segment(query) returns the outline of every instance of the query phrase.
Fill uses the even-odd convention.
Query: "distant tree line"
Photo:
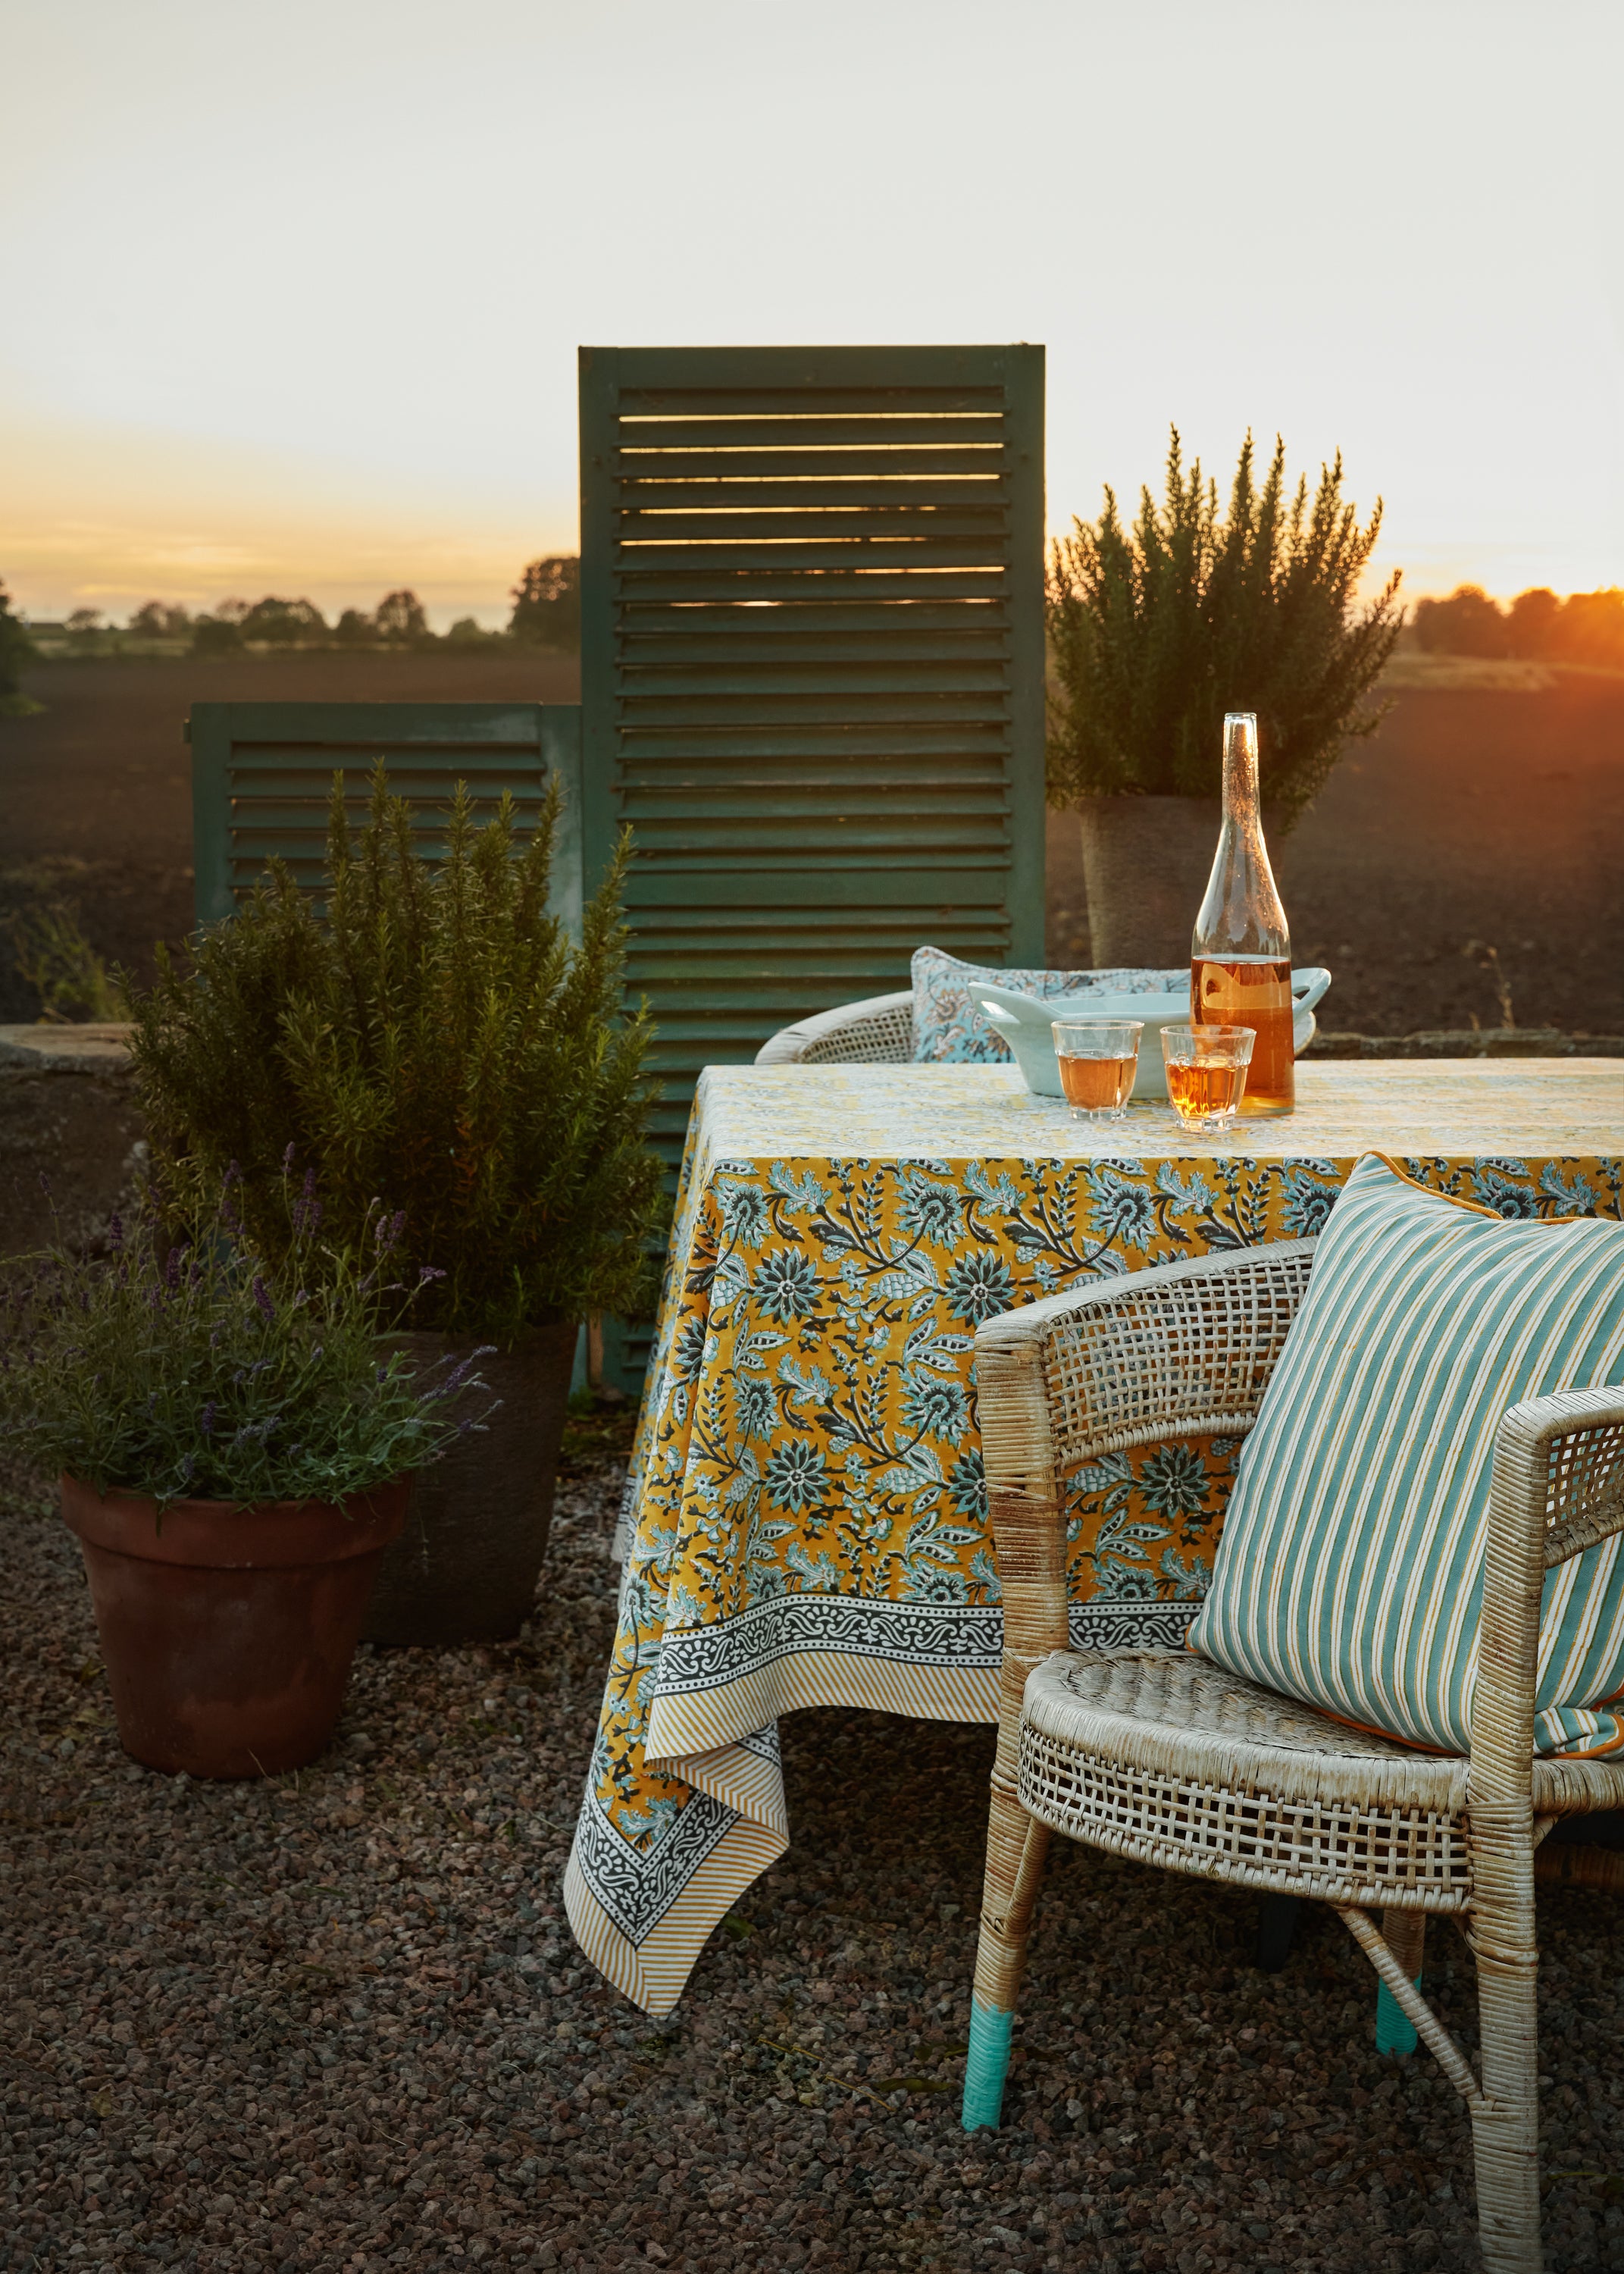
[[[19,678],[24,666],[35,659],[35,651],[24,625],[12,612],[10,598],[4,583],[0,583],[0,702],[12,704],[18,697]]]
[[[1417,644],[1424,651],[1477,658],[1510,659],[1624,669],[1624,589],[1617,587],[1561,598],[1545,587],[1524,591],[1504,607],[1477,585],[1462,585],[1446,599],[1420,599],[1416,607],[1414,625]]]
[[[255,603],[230,598],[194,616],[184,606],[153,599],[133,612],[123,631],[142,640],[187,641],[193,654],[229,654],[256,645],[277,648],[407,649],[540,647],[568,651],[578,647],[580,629],[579,561],[575,556],[550,556],[528,563],[512,592],[510,621],[504,630],[488,630],[471,616],[456,621],[442,637],[430,630],[423,605],[415,592],[405,587],[386,594],[373,612],[346,607],[331,624],[310,599],[267,596]],[[87,652],[102,651],[119,634],[95,608],[74,610],[64,625],[71,644]],[[6,691],[4,674],[32,656],[25,628],[11,614],[0,585],[0,692]],[[22,642],[10,667],[8,641]]]

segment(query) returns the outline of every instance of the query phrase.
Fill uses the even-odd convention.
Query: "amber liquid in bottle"
[[[1235,957],[1225,960],[1194,958],[1192,961],[1192,1023],[1251,1027],[1256,1036],[1240,1109],[1244,1115],[1289,1112],[1294,1106],[1293,1016],[1289,959]]]
[[[1289,937],[1261,831],[1259,798],[1257,719],[1254,713],[1229,713],[1223,721],[1222,825],[1209,881],[1193,930],[1192,946],[1191,1023],[1250,1027],[1257,1036],[1239,1110],[1241,1118],[1289,1114],[1295,1104],[1292,1002]]]

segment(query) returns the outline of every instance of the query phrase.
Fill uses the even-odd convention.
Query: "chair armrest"
[[[820,1063],[907,1064],[913,1049],[913,992],[908,990],[839,1005],[795,1022],[771,1036],[756,1052],[756,1064]]]
[[[1098,1452],[1184,1434],[1248,1429],[1309,1277],[1315,1242],[1305,1240],[1162,1266],[1026,1306],[983,1323],[974,1338],[977,1406],[1004,1617],[1000,1729],[995,1778],[1013,1784],[1024,1680],[1051,1651],[1067,1647],[1066,1547],[1060,1486],[1064,1471]]]
[[[1561,1393],[1512,1411],[1521,1413],[1541,1412],[1550,1496],[1544,1566],[1551,1570],[1624,1529],[1624,1387]]]
[[[1624,1530],[1624,1384],[1552,1394],[1508,1407],[1496,1430],[1485,1557],[1478,1667],[1470,1721],[1474,1810],[1485,1817],[1496,1806],[1520,1811],[1527,1803],[1531,1768],[1539,1622],[1545,1572]]]
[[[1249,1430],[1308,1284],[1316,1243],[1304,1239],[1151,1268],[1020,1307],[986,1322],[976,1336],[978,1402],[985,1440],[988,1423],[988,1367],[1000,1368],[1005,1352],[1030,1349],[1040,1354],[1054,1452],[1065,1468],[1137,1444],[1159,1442],[1166,1434],[1244,1434]]]

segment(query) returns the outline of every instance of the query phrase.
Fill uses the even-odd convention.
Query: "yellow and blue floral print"
[[[1143,1126],[1170,1145],[1166,1156],[1104,1151],[1054,1116],[1055,1154],[901,1155],[870,1127],[861,1155],[747,1150],[746,1070],[702,1082],[687,1155],[656,1351],[628,1485],[616,1641],[566,1891],[575,1931],[595,1963],[650,2012],[668,2011],[713,1924],[788,1839],[775,1721],[795,1706],[846,1703],[933,1719],[996,1720],[1003,1623],[974,1404],[974,1334],[983,1319],[1041,1296],[1156,1263],[1319,1231],[1362,1145],[1357,1127],[1332,1151],[1283,1150],[1290,1123],[1244,1132],[1254,1156],[1198,1150],[1165,1113]],[[1238,1442],[1206,1438],[1109,1456],[1065,1480],[1073,1646],[1177,1646],[1201,1606],[1213,1566]],[[1422,1181],[1515,1215],[1620,1214],[1620,1163],[1593,1155],[1533,1157],[1412,1159]],[[873,1069],[891,1081],[1015,1081],[1000,1069]],[[763,1126],[783,1114],[784,1076],[830,1078],[836,1069],[761,1069]],[[1303,1135],[1342,1138],[1343,1127],[1303,1117]]]

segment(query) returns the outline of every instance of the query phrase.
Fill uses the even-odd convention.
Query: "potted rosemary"
[[[412,1475],[479,1424],[458,1409],[460,1391],[479,1384],[472,1365],[415,1375],[401,1352],[380,1360],[378,1332],[409,1314],[414,1292],[398,1276],[395,1223],[375,1214],[364,1261],[326,1247],[311,1181],[289,1199],[284,1166],[282,1268],[276,1269],[245,1235],[229,1176],[213,1209],[172,1242],[147,1203],[127,1231],[115,1216],[105,1257],[56,1251],[11,1264],[0,1288],[0,1438],[31,1466],[60,1473],[64,1517],[80,1540],[122,1745],[153,1768],[209,1778],[250,1777],[297,1767],[320,1753],[336,1721],[369,1589],[405,1514]]]
[[[1226,515],[1197,461],[1185,475],[1177,431],[1173,431],[1162,505],[1143,489],[1138,519],[1124,530],[1110,488],[1099,520],[1052,546],[1046,599],[1051,675],[1048,765],[1049,802],[1079,812],[1093,958],[1097,967],[1182,964],[1218,840],[1224,715],[1234,711],[1258,714],[1262,817],[1276,840],[1304,812],[1349,740],[1373,733],[1383,712],[1364,706],[1402,629],[1397,571],[1367,606],[1357,605],[1356,591],[1380,531],[1380,500],[1365,527],[1342,494],[1342,460],[1323,469],[1311,505],[1304,479],[1288,495],[1282,441],[1259,486],[1249,435],[1241,452]]]
[[[509,1638],[530,1614],[545,1551],[579,1322],[597,1310],[635,1314],[651,1290],[650,1239],[664,1215],[660,1163],[647,1142],[646,1019],[621,1014],[624,942],[620,900],[629,851],[623,842],[573,942],[547,907],[556,784],[528,841],[507,798],[484,827],[459,783],[432,860],[418,850],[407,803],[392,794],[380,761],[363,827],[354,833],[335,780],[320,909],[279,863],[236,915],[196,935],[180,962],[162,959],[153,987],[132,991],[132,1048],[147,1122],[165,1180],[184,1186],[238,1163],[243,1218],[273,1254],[286,1234],[278,1203],[278,1160],[289,1141],[316,1168],[335,1252],[358,1253],[376,1203],[400,1223],[402,1268],[432,1272],[402,1346],[409,1364],[427,1370],[494,1344],[481,1370],[500,1403],[487,1431],[455,1449],[417,1487],[404,1536],[387,1556],[363,1632],[374,1642],[443,1645]]]

